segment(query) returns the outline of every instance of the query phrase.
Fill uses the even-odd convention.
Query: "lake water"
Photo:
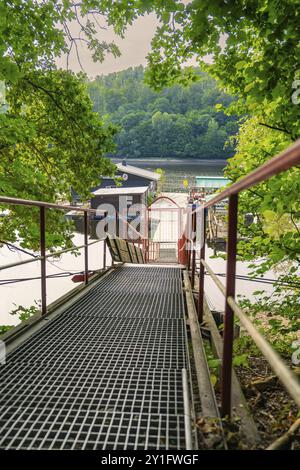
[[[126,162],[130,165],[136,166],[141,168],[148,169],[153,171],[159,168],[165,171],[165,180],[166,180],[162,189],[166,191],[174,192],[179,191],[186,191],[186,190],[183,184],[183,180],[188,180],[189,187],[195,187],[195,176],[223,176],[223,171],[226,165],[226,161],[222,160],[211,161],[209,160],[200,160],[190,159],[180,160],[162,159],[156,158],[158,159],[127,159]]]

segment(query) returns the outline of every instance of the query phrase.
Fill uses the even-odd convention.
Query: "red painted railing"
[[[296,143],[283,152],[235,183],[223,190],[208,202],[196,209],[193,215],[193,226],[196,233],[196,212],[201,211],[201,223],[202,241],[200,249],[200,261],[198,303],[198,314],[199,322],[203,322],[205,269],[207,265],[205,258],[206,209],[225,199],[229,198],[228,209],[227,265],[226,276],[226,286],[221,286],[210,268],[211,276],[225,297],[222,369],[221,388],[222,412],[223,416],[231,416],[231,392],[232,370],[233,342],[234,313],[236,314],[277,375],[300,408],[300,386],[296,379],[268,344],[249,322],[248,318],[235,301],[235,287],[236,265],[237,245],[238,197],[239,193],[253,186],[300,164],[300,139]],[[191,268],[191,284],[194,285],[196,268],[195,248],[192,253]]]
[[[96,209],[93,209],[76,206],[66,205],[62,205],[32,200],[27,200],[9,197],[0,197],[0,204],[21,205],[40,208],[40,256],[32,259],[14,263],[8,265],[0,266],[0,270],[2,270],[33,262],[40,261],[41,269],[41,309],[43,316],[47,312],[46,267],[46,262],[47,258],[62,254],[77,249],[84,248],[84,280],[85,284],[88,284],[89,277],[88,260],[88,247],[102,240],[98,240],[90,243],[88,243],[88,214],[92,214],[97,212]],[[59,251],[55,253],[46,254],[46,209],[57,209],[65,211],[71,211],[82,212],[84,217],[84,244],[78,247],[74,247],[69,249]],[[105,268],[106,258],[106,250],[104,245],[103,256],[103,262]]]

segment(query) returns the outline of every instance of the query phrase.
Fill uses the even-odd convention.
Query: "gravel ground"
[[[262,448],[265,448],[286,432],[297,418],[298,411],[297,407],[276,378],[268,380],[264,382],[267,378],[274,377],[266,361],[263,357],[248,357],[249,368],[243,367],[237,367],[236,371],[239,378],[245,395],[257,426],[262,438]],[[293,449],[300,449],[300,431],[290,447]]]

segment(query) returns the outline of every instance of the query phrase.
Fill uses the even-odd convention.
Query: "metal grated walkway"
[[[125,267],[117,269],[99,281],[95,286],[61,314],[54,318],[10,354],[6,365],[1,367],[0,424],[0,447],[9,449],[186,449],[182,368],[187,369],[187,347],[185,323],[185,310],[180,269],[175,267]]]

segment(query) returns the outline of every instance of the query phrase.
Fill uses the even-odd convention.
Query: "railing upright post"
[[[46,253],[46,230],[45,211],[45,207],[41,205],[40,210],[40,256],[42,257],[41,262],[41,305],[42,315],[46,314],[47,310],[47,302],[46,295],[47,297],[46,288],[46,257],[45,259]]]
[[[103,242],[103,268],[105,271],[106,267],[106,239],[104,239]]]
[[[204,290],[205,268],[201,262],[201,258],[205,260],[205,255],[206,233],[206,217],[207,211],[204,207],[201,211],[202,211],[200,233],[200,258],[199,281],[199,288],[198,301],[197,310],[199,323],[203,323],[204,307]]]
[[[187,238],[188,248],[187,252],[188,250],[187,256],[188,260],[187,266],[188,272],[190,271],[191,263],[191,244],[192,220],[192,215],[190,212],[190,206],[188,209],[187,218],[188,236]]]
[[[115,236],[118,237],[119,235],[120,220],[117,209],[116,211],[115,218],[116,227],[115,225]]]
[[[181,244],[182,244],[183,233],[182,232],[182,219],[181,208],[178,208],[178,238],[177,249],[177,253],[178,263],[181,264],[180,262],[181,256],[181,250],[185,249],[184,248]]]
[[[88,284],[88,215],[87,211],[84,211],[84,246],[85,244],[84,251],[84,280],[85,284]]]
[[[192,265],[191,282],[191,286],[193,290],[195,283],[196,258],[196,234],[197,226],[196,209],[194,205],[193,207],[192,220],[192,237],[193,235],[192,244]]]
[[[103,268],[105,271],[106,267],[106,246],[107,246],[106,242],[106,238],[104,238],[103,243]],[[107,223],[104,228],[104,232],[106,235],[107,231]],[[104,217],[106,218],[108,214],[108,212],[105,212]]]
[[[145,257],[146,263],[149,263],[149,257],[150,241],[148,237],[146,240],[146,253]]]
[[[149,263],[150,259],[149,257],[150,241],[152,234],[152,222],[151,224],[152,214],[151,207],[150,205],[147,209],[146,207],[146,230],[145,249],[145,262],[148,263]]]
[[[226,283],[225,311],[224,322],[223,347],[222,372],[221,383],[221,407],[222,417],[231,416],[231,400],[232,378],[232,363],[233,347],[234,325],[234,313],[227,301],[228,297],[235,297],[235,291],[236,259],[237,230],[238,212],[238,195],[234,194],[229,197],[228,220],[227,258]]]

